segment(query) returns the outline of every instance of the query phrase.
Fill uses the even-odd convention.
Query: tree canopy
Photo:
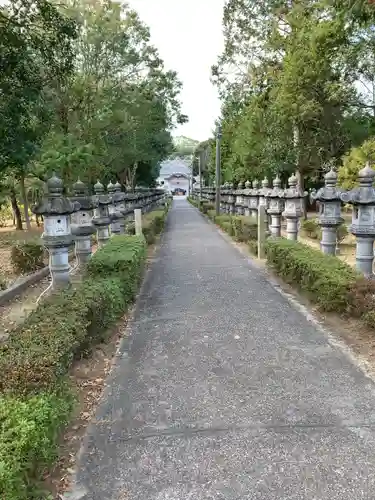
[[[64,179],[68,186],[78,177],[92,185],[99,177],[103,183],[116,179],[132,187],[136,184],[153,185],[158,175],[158,164],[174,150],[171,133],[176,124],[184,123],[188,118],[181,112],[179,97],[181,84],[176,73],[166,69],[157,51],[150,42],[149,29],[130,6],[111,0],[65,0],[61,2],[42,0],[17,0],[0,7],[0,145],[0,183],[8,185],[10,176],[18,186],[18,194],[27,201],[28,197],[27,189],[30,179],[43,180],[54,171]]]
[[[212,70],[212,80],[217,85],[222,101],[221,119],[223,133],[222,146],[222,180],[235,181],[275,176],[277,172],[285,182],[292,171],[296,170],[302,187],[307,183],[318,183],[328,165],[341,165],[343,156],[353,147],[357,147],[375,132],[375,92],[375,52],[374,19],[375,7],[363,2],[338,2],[327,0],[267,0],[260,2],[253,0],[228,0],[223,11],[224,50]]]

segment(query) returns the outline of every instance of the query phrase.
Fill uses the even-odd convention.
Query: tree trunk
[[[297,170],[296,174],[297,180],[298,178],[298,183],[300,190],[301,190],[303,194],[305,191],[304,187],[305,187],[304,177],[300,170]],[[305,197],[304,196],[302,205],[303,213],[303,220],[306,220],[307,218],[307,197]]]
[[[27,230],[31,230],[31,224],[29,214],[29,207],[26,193],[25,184],[25,179],[23,174],[21,174],[20,178],[20,182],[21,196],[23,201],[24,207],[24,214],[26,226]]]
[[[16,229],[19,230],[23,230],[22,220],[20,208],[19,208],[15,192],[13,189],[10,192],[10,199],[13,212],[15,219],[16,225]]]

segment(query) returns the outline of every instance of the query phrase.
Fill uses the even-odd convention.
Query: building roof
[[[188,160],[184,160],[180,158],[166,160],[160,164],[160,168],[159,177],[166,178],[178,174],[182,174],[186,176],[190,176],[191,174],[190,162]]]

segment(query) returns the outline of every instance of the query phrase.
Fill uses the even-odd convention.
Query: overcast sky
[[[181,98],[183,105],[183,112],[189,116],[189,122],[176,130],[173,135],[184,135],[199,140],[204,140],[211,136],[215,120],[218,116],[220,111],[220,105],[215,88],[210,84],[210,68],[215,62],[223,46],[223,40],[221,24],[224,0],[129,0],[129,4],[138,12],[142,20],[150,27],[152,43],[157,47],[168,69],[175,69],[183,83]]]

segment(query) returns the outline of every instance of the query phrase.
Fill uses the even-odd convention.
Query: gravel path
[[[94,421],[90,427],[80,459],[77,475],[77,492],[86,490],[85,500],[354,500],[375,498],[375,386],[355,365],[280,294],[267,281],[262,270],[253,266],[184,200],[175,200],[169,217],[168,226],[140,297],[128,340],[123,341],[121,351]]]

